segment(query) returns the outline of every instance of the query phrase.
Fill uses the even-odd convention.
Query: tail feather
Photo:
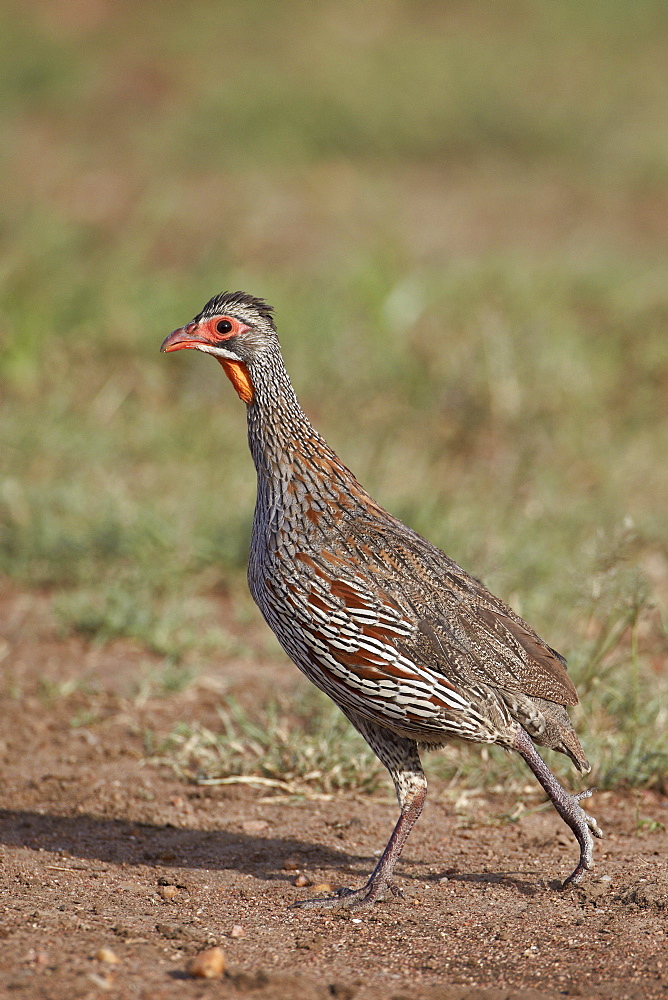
[[[580,772],[588,774],[591,770],[591,766],[585,754],[577,736],[573,730],[563,729],[560,734],[561,738],[561,745],[554,745],[553,749],[560,751],[569,757]]]

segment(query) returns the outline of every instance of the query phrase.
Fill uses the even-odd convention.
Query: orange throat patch
[[[254,390],[250,375],[246,366],[243,362],[226,359],[220,359],[220,363],[224,369],[225,373],[232,383],[239,397],[248,405],[252,404],[254,397]]]

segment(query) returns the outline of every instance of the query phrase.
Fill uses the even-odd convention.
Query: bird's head
[[[195,349],[214,356],[223,367],[241,399],[249,405],[254,401],[254,387],[249,367],[260,356],[271,349],[275,349],[278,343],[271,307],[263,300],[239,291],[231,293],[225,292],[212,298],[191,322],[171,333],[161,345],[161,352],[170,352],[183,349]]]

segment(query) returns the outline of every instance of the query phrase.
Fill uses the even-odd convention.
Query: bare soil
[[[561,996],[632,998],[668,997],[668,866],[665,855],[668,802],[652,793],[597,794],[591,805],[607,836],[596,845],[597,868],[580,887],[562,891],[557,887],[577,859],[573,839],[551,808],[526,812],[513,823],[502,819],[518,804],[504,796],[491,799],[464,797],[455,809],[452,790],[433,783],[425,813],[411,836],[397,874],[406,898],[378,904],[372,911],[302,912],[288,909],[290,902],[313,895],[315,884],[358,885],[368,873],[397,816],[391,794],[376,798],[350,796],[318,801],[272,800],[246,786],[192,787],[168,769],[145,763],[145,731],[165,736],[178,719],[213,720],[220,682],[240,696],[255,697],[262,688],[298,684],[291,664],[253,662],[221,664],[218,678],[204,678],[179,694],[142,696],[137,682],[149,659],[145,651],[125,641],[101,647],[58,635],[47,597],[6,589],[0,593],[0,652],[5,709],[0,720],[2,807],[0,814],[0,995],[67,1000],[86,997],[215,998],[392,1000],[547,1000]],[[185,972],[188,958],[213,944],[223,948],[228,966],[222,980],[195,980]],[[302,872],[314,885],[294,885]]]

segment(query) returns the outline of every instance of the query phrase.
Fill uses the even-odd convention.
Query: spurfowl
[[[426,781],[417,750],[441,746],[453,738],[500,745],[521,755],[578,841],[581,857],[564,884],[578,882],[592,863],[593,835],[603,836],[596,822],[578,803],[592,792],[569,794],[554,777],[535,748],[534,743],[566,754],[581,772],[591,769],[564,708],[579,701],[562,659],[521,618],[445,554],[378,505],[315,430],[301,408],[283,362],[271,308],[262,300],[241,292],[215,295],[191,322],[167,336],[161,351],[196,349],[216,357],[247,407],[248,438],[258,481],[248,572],[251,594],[286,653],[316,686],[334,700],[390,772],[400,805],[400,817],[378,863],[363,888],[343,891],[331,899],[301,901],[298,906],[369,906],[387,891],[400,895],[391,878],[397,859],[426,799]]]

